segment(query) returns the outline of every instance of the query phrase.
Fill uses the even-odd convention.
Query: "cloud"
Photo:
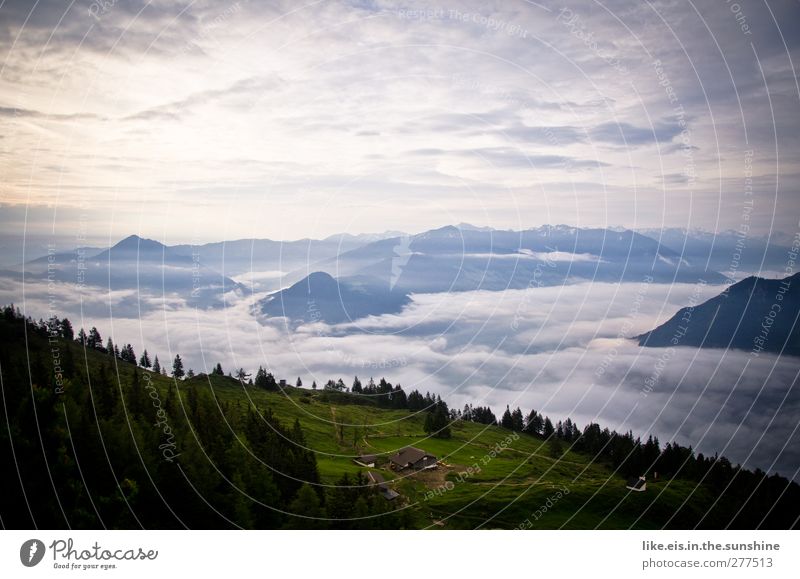
[[[156,236],[166,223],[183,239],[216,231],[221,215],[232,228],[259,230],[267,218],[284,238],[335,234],[345,222],[355,230],[383,227],[411,231],[425,230],[431,210],[398,211],[408,198],[426,197],[452,223],[486,213],[500,227],[558,222],[597,226],[621,222],[630,227],[699,223],[710,229],[739,226],[744,142],[758,152],[753,167],[757,207],[750,230],[796,229],[800,167],[790,154],[800,143],[799,91],[792,65],[800,35],[790,26],[800,10],[793,2],[769,7],[747,0],[739,2],[752,34],[744,35],[726,4],[697,7],[700,15],[666,4],[657,9],[616,0],[605,8],[581,2],[571,8],[582,28],[558,18],[560,5],[491,6],[469,0],[434,17],[408,12],[431,7],[421,2],[380,2],[374,6],[333,1],[306,8],[290,2],[232,3],[116,0],[96,19],[89,12],[91,2],[10,1],[0,5],[0,35],[6,39],[0,97],[6,204],[85,206],[93,221],[103,224],[113,208],[119,228]],[[695,173],[691,202],[664,203],[663,183],[651,176],[687,174],[688,153]],[[478,203],[463,204],[465,186]],[[679,111],[688,131],[678,138]],[[166,213],[180,206],[183,219]],[[308,207],[324,209],[309,219]],[[75,224],[56,222],[63,232]]]
[[[650,127],[638,127],[629,123],[623,122],[615,123],[611,122],[599,125],[590,131],[591,138],[601,142],[630,147],[658,143],[669,143],[681,132],[680,126],[676,124],[661,124]]]
[[[672,316],[697,289],[694,285],[584,284],[526,290],[416,295],[403,313],[363,319],[337,326],[310,324],[288,332],[282,319],[257,319],[251,310],[259,295],[246,298],[230,295],[227,309],[195,311],[177,300],[139,297],[126,293],[78,293],[66,285],[54,289],[27,283],[23,302],[19,283],[6,281],[0,285],[0,301],[14,301],[34,317],[47,316],[48,296],[55,295],[61,315],[70,315],[76,327],[97,325],[104,338],[111,333],[116,342],[130,342],[166,361],[178,353],[194,371],[206,371],[221,361],[226,371],[242,367],[251,372],[261,364],[289,381],[300,375],[305,384],[323,383],[330,378],[375,377],[441,395],[454,408],[466,403],[489,404],[498,412],[507,404],[540,410],[558,420],[570,416],[583,426],[592,420],[616,429],[658,435],[663,444],[672,439],[706,453],[721,452],[733,460],[792,476],[800,464],[800,452],[791,435],[800,409],[796,359],[763,355],[754,360],[748,352],[678,348],[674,351],[639,347],[629,339]],[[720,288],[706,287],[702,299],[710,298]]]
[[[503,168],[518,168],[522,169],[551,168],[571,169],[586,168],[595,168],[609,166],[607,163],[585,159],[573,158],[561,155],[545,155],[533,153],[529,153],[514,147],[493,147],[486,148],[463,150],[451,150],[447,151],[440,149],[424,148],[410,151],[406,154],[418,156],[447,156],[451,155],[473,160],[478,159],[494,167]]]
[[[103,118],[95,114],[89,113],[62,114],[52,113],[46,113],[41,111],[23,108],[11,107],[0,107],[0,117],[13,118],[27,118],[64,121],[70,122],[71,121],[86,119],[101,119]]]

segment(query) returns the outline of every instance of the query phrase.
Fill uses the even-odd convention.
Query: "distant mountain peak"
[[[494,230],[494,228],[486,226],[480,227],[482,226],[477,226],[464,222],[462,222],[455,226],[456,230],[457,229],[465,231],[472,231],[489,232]]]
[[[439,228],[430,230],[413,236],[417,239],[448,238],[461,237],[461,230],[457,227],[452,225],[448,225]]]
[[[134,250],[138,250],[139,252],[157,250],[161,251],[167,247],[163,244],[154,240],[140,237],[134,234],[123,239],[116,244],[110,249],[115,250],[123,250],[127,251]]]
[[[379,233],[364,233],[356,234],[344,232],[335,234],[324,238],[324,241],[335,241],[348,240],[368,243],[393,238],[407,236],[407,234],[400,231],[389,230]]]

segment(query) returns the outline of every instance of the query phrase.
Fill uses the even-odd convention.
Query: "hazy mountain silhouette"
[[[322,321],[333,324],[346,322],[367,316],[399,312],[411,300],[406,294],[383,289],[367,278],[351,278],[338,280],[323,272],[315,272],[288,288],[273,294],[259,302],[260,312],[271,317],[286,317],[293,321],[313,322]]]
[[[800,324],[797,319],[800,312],[800,272],[784,279],[767,279],[751,276],[733,285],[717,296],[697,306],[681,308],[670,320],[651,331],[637,337],[640,345],[651,347],[690,346],[708,348],[730,348],[800,355]]]
[[[216,307],[224,305],[223,293],[235,290],[246,293],[247,288],[212,269],[193,257],[174,252],[171,248],[157,241],[130,235],[113,246],[98,253],[80,256],[77,252],[60,254],[50,262],[47,257],[26,264],[26,276],[45,278],[49,275],[60,282],[106,288],[110,291],[136,290],[147,296],[176,295],[186,300],[189,304],[201,307]],[[146,308],[146,302],[141,305]]]
[[[660,228],[637,230],[642,234],[656,240],[678,253],[685,259],[698,266],[706,266],[726,274],[739,271],[756,273],[760,271],[781,270],[784,266],[789,248],[780,244],[791,245],[791,239],[777,234],[769,238],[744,235],[735,231],[726,231],[714,233],[696,229]]]
[[[629,281],[640,282],[647,276],[660,283],[705,281],[709,283],[722,283],[726,279],[719,272],[695,266],[670,249],[650,238],[631,231],[616,231],[605,229],[583,229],[564,226],[548,226],[522,231],[503,231],[463,225],[444,227],[408,237],[396,237],[373,242],[317,264],[315,268],[338,276],[365,275],[379,280],[388,287],[411,292],[429,292],[514,289],[557,285],[585,280],[616,283]],[[398,259],[404,262],[398,271]]]

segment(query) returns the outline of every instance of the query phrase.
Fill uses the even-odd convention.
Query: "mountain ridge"
[[[800,326],[797,322],[800,314],[800,272],[782,279],[767,279],[755,276],[750,276],[730,286],[716,296],[700,304],[683,307],[667,321],[650,331],[635,337],[641,347],[692,346],[702,348],[729,348],[749,350],[756,354],[762,351],[800,356]]]

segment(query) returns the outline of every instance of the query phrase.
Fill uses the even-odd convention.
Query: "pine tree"
[[[539,436],[542,434],[543,424],[543,420],[540,414],[534,410],[531,410],[526,420],[524,431],[528,434],[535,436]]]
[[[549,417],[545,417],[543,427],[543,431],[542,433],[545,438],[551,438],[555,431],[552,423]]]
[[[575,428],[570,418],[568,418],[564,421],[563,430],[563,437],[566,442],[571,443],[575,438],[575,431],[574,433]]]
[[[404,409],[408,408],[408,404],[407,397],[401,386],[398,384],[394,389],[392,393],[391,400],[391,404],[393,408],[400,409]]]
[[[407,406],[409,410],[413,411],[417,411],[421,410],[425,408],[425,399],[419,391],[415,389],[408,394],[407,399]]]
[[[153,365],[152,368],[154,373],[159,374],[161,373],[161,366],[158,359],[158,358],[157,354],[154,359]]]
[[[256,387],[262,389],[266,389],[266,372],[262,366],[259,367],[256,373],[254,383]]]
[[[298,388],[302,388],[303,384],[301,379],[298,375],[298,377],[296,381],[296,387]]]
[[[358,377],[359,376],[355,376],[354,379],[351,390],[354,393],[362,393],[363,389],[361,382]]]
[[[145,349],[140,359],[139,364],[144,368],[148,369],[152,367],[152,364],[148,354],[147,350]]]
[[[321,506],[319,497],[309,484],[303,484],[298,491],[294,499],[289,506],[289,511],[304,516],[302,517],[293,517],[289,524],[290,528],[299,529],[318,529],[324,527],[324,511]]]
[[[312,390],[316,390],[317,388],[317,386],[316,381],[312,381]]]
[[[172,376],[177,379],[182,379],[185,374],[182,361],[179,355],[176,355],[173,364]]]
[[[87,346],[91,348],[102,348],[102,339],[99,332],[96,327],[92,327],[89,333],[87,340]]]
[[[501,427],[511,430],[513,429],[513,419],[508,404],[502,416],[501,421]]]
[[[74,336],[74,333],[72,325],[69,319],[65,317],[61,322],[61,334],[64,339],[69,340],[73,340]]]
[[[445,404],[436,404],[432,410],[427,413],[424,425],[425,432],[437,438],[450,438],[451,434],[449,423],[449,417]]]
[[[524,420],[523,415],[521,410],[518,406],[511,414],[512,422],[512,430],[519,432],[523,431],[524,425]]]
[[[263,367],[260,366],[256,374],[254,384],[257,388],[272,391],[277,390],[278,386],[273,375],[267,372]]]

